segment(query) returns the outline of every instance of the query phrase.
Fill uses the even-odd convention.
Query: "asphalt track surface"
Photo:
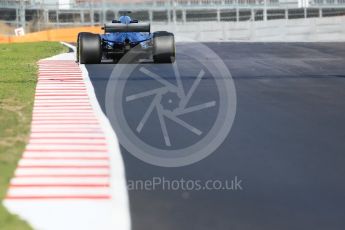
[[[237,114],[230,134],[220,147],[211,155],[202,161],[185,167],[173,168],[166,168],[150,165],[137,159],[122,148],[128,180],[152,179],[152,177],[164,177],[171,180],[180,178],[205,180],[212,179],[224,180],[231,179],[235,176],[242,180],[243,191],[129,191],[133,230],[185,230],[196,229],[201,230],[256,229],[288,229],[345,229],[345,185],[344,181],[345,169],[345,43],[207,43],[206,45],[220,56],[230,70],[233,77],[237,93]],[[86,65],[88,70],[100,104],[105,109],[105,89],[114,64]],[[184,47],[178,44],[177,49]],[[143,83],[148,79],[142,78]]]

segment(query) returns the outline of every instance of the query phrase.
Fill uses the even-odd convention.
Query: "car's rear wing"
[[[105,33],[124,32],[150,32],[150,24],[148,23],[132,23],[128,24],[116,23],[108,23],[110,24],[105,24],[104,27],[101,28],[104,29]]]

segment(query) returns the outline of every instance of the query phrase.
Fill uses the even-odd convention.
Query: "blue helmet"
[[[119,21],[123,24],[130,24],[131,20],[132,21],[130,17],[128,16],[121,16],[119,19]]]

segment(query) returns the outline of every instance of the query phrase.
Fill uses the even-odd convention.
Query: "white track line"
[[[11,181],[7,196],[3,203],[9,210],[27,221],[34,229],[51,230],[74,230],[78,229],[89,230],[99,229],[104,230],[130,230],[130,216],[123,161],[116,136],[109,121],[103,113],[98,103],[86,69],[84,65],[77,65],[73,62],[75,53],[69,53],[55,56],[39,62],[38,81],[36,91],[30,140],[15,172],[15,176]],[[75,47],[64,43],[67,46],[75,51]]]

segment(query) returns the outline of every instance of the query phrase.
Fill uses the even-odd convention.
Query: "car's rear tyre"
[[[97,34],[87,33],[83,32],[78,34],[77,55],[77,62],[78,60],[80,64],[96,64],[100,63],[102,58],[101,39],[99,35]]]
[[[171,33],[164,31],[158,31],[160,32],[155,32],[153,35],[153,46],[152,53],[153,61],[156,63],[173,63],[175,60],[175,42],[174,35]]]
[[[78,34],[77,39],[76,54],[76,61],[79,62],[79,58],[80,54],[79,50],[80,44],[79,46],[80,41],[80,37],[84,34],[92,34],[88,32],[81,32],[79,33]]]
[[[117,55],[113,55],[113,61],[115,64],[119,62],[123,56],[123,54],[115,54]]]

